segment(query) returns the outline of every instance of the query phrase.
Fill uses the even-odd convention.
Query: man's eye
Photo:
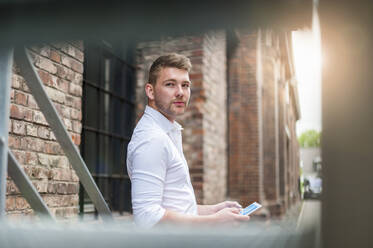
[[[183,86],[181,87],[188,88],[191,86],[187,83],[186,83],[182,85]]]
[[[169,82],[164,85],[166,86],[174,86],[174,83],[173,82]]]

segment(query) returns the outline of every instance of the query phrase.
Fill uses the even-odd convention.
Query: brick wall
[[[262,32],[262,37],[263,37],[261,45],[262,49],[262,66],[263,70],[262,73],[263,77],[262,86],[262,106],[263,110],[262,114],[263,122],[263,170],[264,190],[265,198],[269,207],[276,204],[279,196],[278,193],[279,186],[277,183],[279,178],[278,171],[278,134],[277,130],[278,126],[278,113],[276,113],[276,109],[278,106],[278,101],[276,101],[278,96],[278,89],[279,77],[278,72],[279,60],[277,42],[277,38],[271,31],[267,30]]]
[[[203,166],[204,170],[203,185],[204,195],[203,204],[209,204],[224,201],[227,195],[227,96],[226,41],[226,36],[225,32],[209,32],[204,35],[203,52],[204,50],[203,63],[203,83],[206,99],[203,108],[203,128],[204,132],[203,141]]]
[[[296,128],[296,115],[294,105],[294,98],[290,98],[289,106],[291,106],[290,110],[291,112],[287,120],[287,125],[289,129],[290,143],[290,148],[289,155],[290,153],[289,164],[290,165],[289,172],[289,182],[288,203],[290,206],[294,204],[299,201],[300,197],[299,184],[298,178],[300,173],[299,162],[300,164],[300,149],[299,144],[297,139]],[[297,90],[293,88],[292,91]]]
[[[293,97],[286,97],[292,77],[289,67],[289,60],[285,44],[284,33],[278,33],[271,30],[258,31],[252,30],[236,30],[235,35],[237,44],[231,53],[228,61],[229,67],[229,165],[229,196],[245,205],[254,201],[260,201],[271,215],[278,216],[283,214],[293,204],[299,200],[298,186],[299,168],[299,150],[295,132],[295,126],[297,115]]]
[[[9,146],[15,156],[50,209],[57,217],[66,218],[74,216],[78,213],[78,204],[79,180],[68,161],[38,106],[25,81],[20,75],[20,70],[15,63],[13,70],[11,96],[9,135]],[[47,44],[40,46],[32,46],[29,50],[39,75],[44,84],[47,93],[57,110],[75,144],[79,147],[80,141],[82,112],[81,107],[83,68],[83,42],[67,42],[63,43]],[[8,177],[7,184],[7,200],[6,204],[7,214],[11,217],[33,215],[33,211],[22,196],[12,180]]]
[[[263,162],[265,202],[272,215],[282,215],[289,208],[299,201],[300,197],[298,181],[299,177],[299,147],[296,134],[296,123],[298,116],[295,97],[296,91],[294,77],[289,60],[289,55],[286,49],[286,33],[267,30],[263,32],[261,45],[262,49],[263,87]]]
[[[260,195],[262,186],[260,181],[259,146],[259,139],[258,104],[259,99],[257,94],[258,88],[258,84],[256,79],[257,67],[257,33],[249,30],[242,30],[234,32],[238,43],[229,58],[229,123],[229,196],[245,205],[254,201],[262,201]]]
[[[137,63],[139,67],[137,75],[137,111],[139,117],[142,113],[147,100],[144,91],[144,85],[147,80],[147,74],[152,62],[160,55],[175,52],[183,54],[190,58],[193,66],[190,76],[192,83],[190,104],[186,114],[181,117],[178,121],[184,128],[183,133],[183,145],[184,151],[189,167],[193,185],[198,203],[211,203],[219,201],[225,198],[226,193],[226,84],[225,36],[224,32],[211,32],[195,36],[173,37],[165,38],[158,41],[139,43],[138,49]]]

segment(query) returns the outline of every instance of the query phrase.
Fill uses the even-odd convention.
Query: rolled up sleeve
[[[132,198],[132,204],[134,220],[137,225],[141,227],[151,227],[158,223],[165,213],[165,210],[162,206],[162,200],[167,167],[167,153],[164,142],[159,138],[153,138],[145,142],[133,152],[131,157],[128,161],[132,188],[131,190]]]

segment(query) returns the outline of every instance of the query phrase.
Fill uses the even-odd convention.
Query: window
[[[126,156],[127,146],[131,136],[134,127],[135,117],[135,106],[134,102],[135,94],[135,67],[132,65],[133,61],[133,53],[134,49],[127,45],[111,43],[104,41],[98,42],[85,42],[84,80],[83,81],[83,122],[81,152],[86,164],[111,210],[120,213],[131,210],[130,187],[130,182],[126,168]],[[94,212],[93,206],[87,194],[81,186],[80,195],[80,214]]]

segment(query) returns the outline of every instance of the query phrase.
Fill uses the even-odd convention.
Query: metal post
[[[332,248],[373,247],[373,196],[372,192],[373,186],[373,96],[373,55],[373,18],[372,14],[373,2],[360,0],[352,1],[346,0],[342,1],[322,0],[320,4],[320,16],[322,47],[326,58],[322,73],[322,137],[321,141],[323,182],[322,235],[323,247]]]
[[[1,95],[0,102],[0,221],[5,216],[6,200],[6,182],[8,147],[8,131],[9,123],[10,101],[11,75],[12,71],[13,57],[13,48],[7,47],[0,47],[0,91]]]
[[[48,217],[54,219],[48,208],[39,194],[19,164],[14,156],[10,150],[8,154],[8,159],[9,165],[8,170],[9,174],[20,191],[24,197],[30,205],[34,211],[42,217]]]
[[[111,220],[112,218],[111,213],[102,195],[94,181],[81,156],[77,148],[74,144],[71,138],[59,116],[54,106],[50,100],[44,89],[43,84],[38,74],[33,65],[32,60],[25,47],[21,47],[16,49],[15,50],[15,59],[20,69],[20,73],[25,79],[35,99],[54,133],[57,140],[61,146],[77,174],[81,182],[95,206],[97,210],[104,220]]]

